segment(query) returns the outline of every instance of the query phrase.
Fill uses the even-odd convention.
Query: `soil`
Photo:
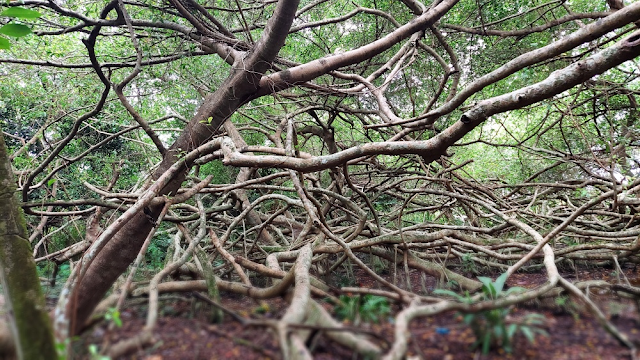
[[[475,340],[471,329],[463,323],[460,314],[446,313],[431,317],[415,319],[411,324],[411,338],[407,359],[612,359],[631,359],[630,351],[605,331],[582,305],[565,296],[562,300],[538,301],[514,307],[509,316],[513,319],[523,318],[528,314],[536,313],[544,316],[544,329],[549,336],[537,336],[534,343],[529,343],[521,334],[516,338],[512,353],[494,349],[486,355],[470,348]],[[222,324],[212,324],[206,320],[206,306],[194,297],[174,295],[161,299],[161,313],[154,334],[155,344],[122,358],[151,360],[172,359],[281,359],[275,336],[267,327],[244,327],[228,315]],[[75,346],[77,351],[85,352],[90,343],[102,348],[136,335],[145,326],[146,305],[130,305],[121,313],[122,327],[113,329],[103,322],[88,331]],[[615,326],[637,344],[640,344],[640,312],[633,301],[590,289],[590,296],[607,315]],[[245,317],[278,319],[286,309],[286,302],[281,297],[260,303],[245,297],[225,294],[222,300],[224,306]],[[320,336],[315,336],[309,345],[315,359],[357,359],[351,351]],[[392,315],[380,323],[359,325],[377,335],[370,339],[386,350],[393,339],[393,319]],[[618,275],[610,269],[597,268],[562,274],[573,281],[598,279],[616,281]],[[521,273],[511,277],[506,285],[531,288],[544,282],[546,278],[543,274]],[[413,286],[425,288],[430,291],[436,284],[413,272],[411,276]],[[640,270],[630,266],[623,270],[632,283],[640,280]],[[360,286],[373,286],[371,280],[357,271],[356,277]],[[323,306],[332,311],[331,305],[323,302]]]

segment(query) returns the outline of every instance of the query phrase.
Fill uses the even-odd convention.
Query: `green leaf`
[[[12,7],[0,13],[0,16],[13,17],[23,19],[34,19],[38,18],[42,16],[42,14],[36,11],[20,7]]]
[[[432,294],[447,295],[455,297],[460,297],[460,295],[450,290],[444,289],[435,289],[432,293]]]
[[[51,187],[56,181],[56,179],[54,178],[50,179],[49,179],[47,183],[48,187]]]
[[[370,294],[366,295],[362,298],[362,305],[359,310],[360,316],[364,321],[369,322],[376,322],[384,315],[388,314],[390,311],[390,307],[386,298],[379,296],[375,296]]]
[[[27,35],[31,33],[32,32],[30,28],[24,25],[18,24],[10,24],[12,23],[4,25],[0,29],[0,33],[10,36],[17,37],[22,37]]]
[[[526,326],[522,326],[520,329],[530,343],[533,343],[534,341],[535,336],[533,332],[530,327]]]
[[[508,339],[512,339],[516,332],[518,328],[518,325],[516,324],[510,324],[508,328],[507,329],[507,333],[506,335]]]
[[[492,279],[487,277],[483,277],[481,276],[477,279],[484,285],[483,287],[483,291],[484,291],[486,295],[490,295],[490,287],[489,287],[492,283]]]
[[[507,296],[513,293],[523,292],[527,290],[526,289],[522,287],[512,287],[507,290],[504,295]]]
[[[11,45],[8,39],[4,38],[5,37],[0,37],[0,49],[9,49]]]
[[[497,298],[497,292],[495,287],[493,283],[491,283],[490,282],[489,287],[491,293],[491,297],[494,299]]]
[[[483,339],[482,346],[482,352],[484,355],[488,354],[490,348],[491,340],[492,335],[491,332],[486,332]]]
[[[526,316],[525,321],[527,325],[540,325],[544,324],[545,316],[540,314],[530,314]]]
[[[454,298],[459,301],[463,302],[465,299],[464,297],[450,290],[442,289],[436,289],[431,293],[438,295],[443,295],[450,296]]]
[[[465,314],[463,317],[463,322],[467,325],[471,324],[476,318],[477,315],[472,313],[468,313],[470,314]]]
[[[495,286],[496,293],[499,295],[501,293],[508,276],[508,273],[504,273],[497,278],[494,284]]]
[[[493,333],[496,338],[503,338],[504,334],[505,336],[504,325],[502,324],[498,324],[493,326]]]
[[[548,337],[548,332],[543,329],[538,328],[534,328],[534,331],[539,334],[543,336]]]

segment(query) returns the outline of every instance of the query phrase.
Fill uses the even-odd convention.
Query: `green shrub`
[[[372,322],[376,323],[386,315],[390,313],[390,306],[388,300],[384,297],[367,294],[363,296],[359,295],[354,296],[342,295],[340,297],[340,303],[335,308],[336,315],[341,319],[346,319],[356,323],[360,320],[367,322]]]
[[[537,314],[530,314],[521,321],[510,323],[506,320],[512,307],[506,307],[463,314],[463,321],[466,325],[470,326],[476,339],[472,346],[475,348],[481,347],[483,354],[487,354],[490,349],[494,349],[501,348],[508,352],[512,351],[513,339],[517,333],[521,333],[531,342],[533,342],[536,334],[548,335],[545,331],[538,326],[543,324],[544,316]],[[502,291],[507,277],[506,273],[498,277],[495,282],[486,277],[477,277],[483,283],[481,300],[495,300],[523,290],[523,288],[515,287]],[[438,289],[433,292],[436,294],[449,295],[462,302],[469,303],[474,302],[467,292],[464,297],[450,290]]]

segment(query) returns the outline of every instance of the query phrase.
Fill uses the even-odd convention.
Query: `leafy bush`
[[[533,342],[536,334],[548,335],[545,331],[538,326],[543,324],[544,316],[537,314],[531,314],[525,317],[522,321],[518,322],[508,323],[507,318],[511,310],[511,307],[500,308],[480,311],[476,313],[469,313],[463,314],[463,321],[466,325],[470,326],[476,339],[472,346],[474,349],[481,346],[483,354],[487,354],[490,349],[501,348],[508,352],[512,351],[513,340],[516,334],[520,332],[531,342]],[[495,300],[525,289],[518,287],[510,288],[503,292],[503,288],[507,277],[506,273],[498,277],[494,283],[489,277],[477,277],[483,283],[481,300]],[[438,289],[433,293],[452,296],[459,301],[466,303],[470,303],[473,301],[467,292],[464,297],[450,290]]]
[[[172,241],[172,239],[170,235],[163,231],[156,234],[147,251],[146,257],[145,261],[149,269],[159,269],[163,267],[165,258],[167,254],[168,249]],[[163,228],[166,226],[162,223],[161,228]]]
[[[342,295],[340,297],[340,302],[335,308],[336,315],[340,318],[349,320],[355,322],[361,320],[365,322],[372,322],[376,323],[386,315],[390,313],[390,306],[388,300],[384,297],[367,294],[363,296],[358,295],[354,296]]]

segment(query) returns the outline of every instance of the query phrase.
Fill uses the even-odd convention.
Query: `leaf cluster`
[[[354,296],[344,295],[340,295],[340,302],[335,308],[335,312],[338,317],[344,320],[349,320],[355,323],[360,321],[377,323],[386,315],[390,313],[390,305],[387,299],[383,297],[368,294],[363,296],[359,295]]]
[[[471,328],[476,339],[472,346],[476,348],[481,347],[483,354],[487,354],[492,349],[501,348],[508,352],[513,351],[513,341],[517,333],[521,333],[531,342],[535,341],[535,334],[547,335],[546,331],[539,327],[543,324],[544,316],[539,314],[530,314],[521,321],[517,322],[508,321],[508,317],[511,311],[511,307],[502,307],[494,309],[462,314],[463,322]],[[520,287],[514,287],[504,290],[507,273],[503,273],[494,281],[487,277],[477,277],[482,284],[482,293],[480,297],[480,301],[496,300],[524,290]],[[468,292],[463,296],[449,290],[437,289],[433,293],[450,296],[461,302],[470,304],[474,301]]]
[[[31,20],[39,18],[41,15],[39,12],[21,7],[12,7],[3,11],[0,16],[11,18],[12,21],[0,27],[0,34],[12,37],[20,38],[32,33],[31,28],[19,22],[22,20]],[[8,39],[0,35],[0,49],[9,49],[11,45]]]

